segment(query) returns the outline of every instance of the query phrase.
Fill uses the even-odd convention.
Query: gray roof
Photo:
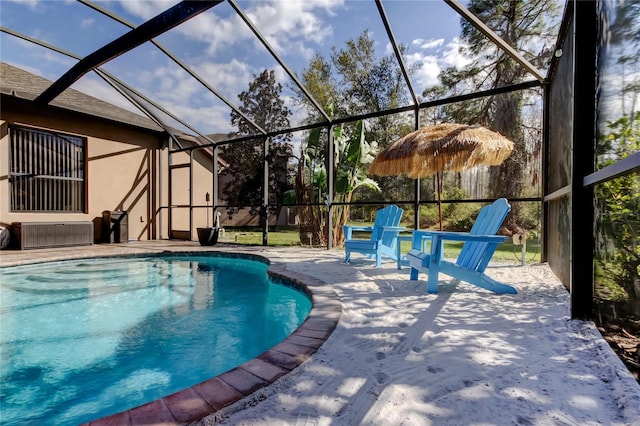
[[[164,130],[147,117],[116,106],[70,88],[53,100],[50,105],[78,112],[135,126],[158,131]],[[33,100],[48,87],[53,83],[49,80],[6,63],[0,61],[0,92],[20,99]]]

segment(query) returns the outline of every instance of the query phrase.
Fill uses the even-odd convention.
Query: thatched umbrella
[[[436,174],[436,181],[440,226],[442,231],[441,195],[439,174],[444,171],[458,171],[467,170],[478,165],[499,165],[509,156],[513,149],[514,144],[504,136],[480,126],[475,126],[451,123],[445,123],[423,127],[399,139],[379,153],[370,166],[370,173],[383,176],[406,175],[414,179]]]

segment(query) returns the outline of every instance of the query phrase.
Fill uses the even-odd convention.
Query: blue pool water
[[[265,351],[287,337],[307,316],[311,307],[310,298],[295,289],[269,281],[266,273],[267,265],[259,261],[239,258],[200,256],[164,256],[69,261],[10,268],[1,270],[0,341],[0,421],[2,425],[25,424],[78,424],[131,408],[191,386],[233,368]]]

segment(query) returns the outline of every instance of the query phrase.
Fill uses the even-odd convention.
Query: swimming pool
[[[234,257],[173,255],[160,257],[113,258],[84,260],[7,268],[2,271],[2,367],[2,384],[1,397],[3,424],[80,423],[133,407],[187,387],[232,368],[272,347],[291,333],[305,318],[311,307],[310,298],[295,289],[268,281],[266,263]]]

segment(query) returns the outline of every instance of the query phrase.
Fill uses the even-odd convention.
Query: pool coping
[[[257,357],[219,375],[187,388],[134,408],[88,422],[83,425],[98,426],[151,424],[178,425],[193,423],[217,412],[249,396],[258,390],[267,387],[299,366],[312,356],[328,339],[336,327],[342,313],[342,305],[335,291],[320,279],[301,273],[287,270],[285,263],[271,260],[264,252],[259,255],[238,247],[227,247],[227,250],[217,250],[213,248],[208,250],[174,249],[164,251],[165,254],[217,254],[228,256],[238,253],[239,257],[251,257],[266,260],[269,264],[268,273],[274,280],[299,289],[304,292],[311,298],[312,306],[310,313],[303,323],[284,340],[261,354]],[[102,254],[86,255],[57,258],[46,261],[67,260],[71,258],[120,257],[123,253],[115,254]],[[152,249],[147,252],[145,250],[137,251],[136,255],[152,254],[158,255],[157,251]],[[39,259],[28,263],[38,263],[44,260]]]

